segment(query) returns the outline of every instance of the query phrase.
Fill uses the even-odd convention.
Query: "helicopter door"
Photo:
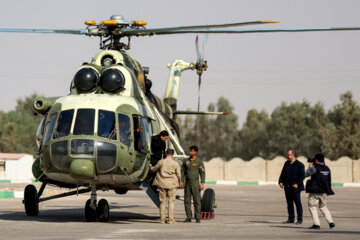
[[[133,118],[134,124],[134,146],[136,151],[146,154],[150,153],[150,142],[152,134],[151,122],[149,119],[142,117],[138,116],[134,116]]]
[[[134,129],[134,146],[136,153],[136,157],[134,165],[134,169],[136,170],[140,170],[141,169],[145,170],[145,165],[146,160],[148,160],[150,156],[150,142],[152,134],[151,127],[151,123],[149,119],[139,116],[133,116]]]

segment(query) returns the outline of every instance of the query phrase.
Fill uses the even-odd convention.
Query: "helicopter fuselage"
[[[150,163],[151,145],[151,137],[165,129],[171,133],[171,142],[177,142],[175,148],[180,146],[178,137],[175,131],[169,128],[168,122],[171,117],[171,108],[166,106],[167,111],[162,111],[147,99],[144,84],[144,75],[139,64],[125,53],[118,51],[102,51],[95,56],[90,64],[85,64],[79,68],[71,84],[70,95],[53,99],[38,98],[34,102],[34,109],[45,116],[40,124],[37,135],[40,171],[34,174],[37,179],[41,179],[43,175],[54,183],[74,185],[93,185],[127,189],[137,189],[134,184],[143,181],[148,175]],[[162,101],[159,105],[163,106],[168,105]]]

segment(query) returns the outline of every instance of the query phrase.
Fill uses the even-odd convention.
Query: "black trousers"
[[[297,221],[302,221],[303,215],[303,211],[301,201],[301,196],[300,198],[301,191],[290,188],[291,189],[286,188],[285,190],[286,202],[287,200],[288,219],[290,221],[294,221],[295,217],[294,210],[294,202],[296,207],[297,213]]]

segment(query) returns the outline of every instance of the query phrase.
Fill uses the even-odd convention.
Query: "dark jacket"
[[[151,149],[152,153],[151,158],[151,163],[154,167],[156,165],[159,160],[164,158],[166,157],[165,152],[166,146],[165,142],[161,141],[160,134],[158,135],[152,136],[151,141]]]
[[[334,193],[331,188],[331,172],[329,168],[323,164],[319,163],[321,164],[315,164],[314,166],[316,170],[316,171],[312,176],[311,174],[311,179],[308,180],[306,184],[306,192],[309,193],[316,193],[321,194],[325,193],[328,195],[333,195]]]
[[[284,185],[285,190],[293,189],[292,185],[297,184],[298,186],[298,191],[302,191],[304,190],[304,186],[303,182],[305,177],[305,168],[303,164],[297,160],[292,164],[290,164],[290,161],[286,161],[283,167],[281,174],[279,178],[279,183],[283,183]]]

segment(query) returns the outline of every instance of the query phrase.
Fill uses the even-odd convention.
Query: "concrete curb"
[[[276,185],[279,183],[275,182],[254,181],[225,181],[221,180],[219,181],[206,181],[205,184],[210,185],[248,185],[255,186],[253,185],[262,186]],[[22,191],[0,191],[0,199],[3,198],[23,198],[24,196],[24,192]],[[360,183],[332,183],[332,186],[341,187],[360,187]],[[28,181],[24,182],[24,181],[20,182],[18,181],[4,180],[0,180],[0,183],[39,183],[39,182],[32,180],[34,181]]]
[[[255,181],[225,181],[221,180],[219,181],[206,181],[205,184],[220,185],[257,185],[261,186],[272,185],[278,185],[278,183],[277,182],[273,182]],[[341,187],[360,187],[360,183],[332,183],[332,186]]]

